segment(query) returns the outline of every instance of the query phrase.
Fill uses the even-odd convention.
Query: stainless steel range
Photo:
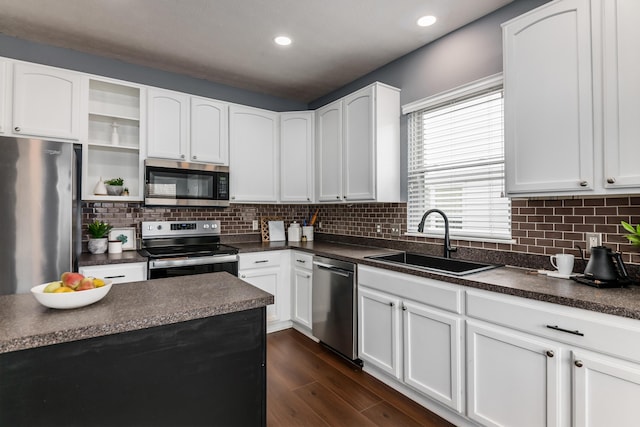
[[[236,275],[238,271],[238,249],[220,243],[220,221],[212,220],[210,221],[146,221],[142,223],[142,248],[140,254],[149,258],[148,269],[148,275],[150,279],[180,276],[223,271]]]

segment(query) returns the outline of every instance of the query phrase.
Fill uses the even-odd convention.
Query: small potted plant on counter
[[[104,182],[107,190],[107,194],[110,195],[119,196],[122,194],[124,181],[122,178],[112,178],[114,179],[109,179]]]
[[[93,254],[100,254],[106,252],[108,245],[108,234],[112,228],[112,226],[102,221],[96,220],[88,225],[89,240],[88,245],[89,252]]]

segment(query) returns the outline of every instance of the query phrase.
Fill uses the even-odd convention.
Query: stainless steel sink
[[[430,271],[438,272],[460,276],[500,267],[502,265],[489,264],[448,258],[419,254],[402,252],[393,254],[370,256],[366,258],[388,263],[408,266]]]

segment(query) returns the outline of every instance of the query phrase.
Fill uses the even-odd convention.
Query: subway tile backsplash
[[[221,221],[222,232],[227,238],[237,240],[260,240],[259,233],[252,230],[252,222],[264,216],[282,217],[286,224],[295,221],[301,222],[319,209],[318,220],[322,227],[316,230],[321,233],[353,237],[362,237],[419,243],[442,244],[441,239],[406,236],[406,203],[367,203],[359,204],[283,205],[233,204],[227,208],[146,208],[141,203],[83,202],[83,227],[86,240],[86,225],[96,219],[107,221],[115,227],[136,227],[138,242],[140,238],[140,222],[147,220],[193,220],[216,219]],[[512,231],[513,243],[492,243],[457,240],[451,241],[455,246],[539,255],[547,255],[564,252],[578,255],[575,244],[585,247],[585,232],[602,233],[604,245],[623,252],[625,262],[640,264],[640,249],[629,244],[624,235],[620,222],[640,223],[640,196],[617,196],[604,198],[532,199],[512,199]],[[394,236],[391,232],[391,224],[400,224],[402,236]],[[379,234],[376,229],[376,224],[383,225]]]

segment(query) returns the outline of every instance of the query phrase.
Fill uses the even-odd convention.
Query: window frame
[[[426,109],[434,109],[458,102],[462,102],[467,99],[480,96],[484,93],[489,93],[498,89],[502,89],[504,98],[503,73],[498,73],[441,93],[413,102],[402,106],[402,113],[406,115]],[[475,241],[501,243],[514,243],[512,230],[511,208],[509,204],[508,213],[508,237],[488,236],[472,236],[456,233],[455,230],[450,230],[452,239],[470,241]],[[443,238],[443,232],[425,232],[409,231],[409,219],[410,211],[409,200],[407,200],[407,212],[406,221],[407,231],[404,235],[411,236],[416,236],[432,238]],[[407,155],[408,163],[411,159],[411,144],[410,126],[407,126]],[[406,178],[409,183],[409,163],[407,165],[407,173]],[[503,190],[505,185],[505,179],[503,176]],[[503,150],[503,163],[506,162]],[[504,126],[504,110],[503,112],[503,128]]]

